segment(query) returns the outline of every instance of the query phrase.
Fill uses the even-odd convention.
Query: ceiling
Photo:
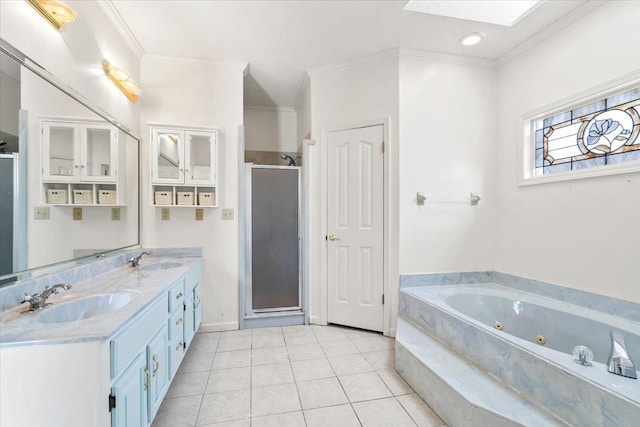
[[[398,47],[479,58],[498,59],[534,38],[539,38],[602,3],[582,0],[547,0],[512,27],[508,27],[402,10],[407,1],[323,0],[203,1],[111,0],[111,6],[120,16],[125,32],[148,54],[205,59],[217,61],[244,61],[250,64],[250,73],[245,79],[245,106],[293,107],[307,70],[348,62],[358,58]],[[462,35],[479,31],[487,35],[480,45],[465,47],[458,43]]]

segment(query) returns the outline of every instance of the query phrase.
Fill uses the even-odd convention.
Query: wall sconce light
[[[135,103],[138,99],[138,92],[139,84],[134,80],[129,77],[128,71],[121,67],[113,66],[107,60],[103,60],[103,69],[106,75],[130,101]]]
[[[53,0],[26,0],[31,6],[57,30],[61,31],[66,24],[75,21],[77,14],[73,9],[61,1]]]

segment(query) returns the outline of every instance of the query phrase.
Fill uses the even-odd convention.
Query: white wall
[[[518,187],[516,179],[517,145],[522,143],[517,119],[523,114],[592,88],[640,69],[640,40],[637,33],[640,2],[611,1],[606,3],[581,19],[510,62],[500,65],[498,72],[498,119],[496,155],[497,213],[497,238],[495,266],[497,270],[633,301],[640,302],[639,278],[640,274],[640,177],[639,173],[585,179],[522,187]]]
[[[400,274],[487,270],[492,267],[494,240],[494,172],[495,74],[491,62],[457,58],[402,50],[400,60],[400,90],[399,217],[400,235],[399,262]],[[416,192],[422,192],[428,197],[463,197],[475,192],[482,198],[478,206],[470,206],[469,201],[426,201],[425,206],[416,206]]]
[[[389,195],[391,211],[389,215],[390,228],[397,231],[397,200],[398,106],[398,57],[396,51],[370,57],[341,67],[334,67],[310,72],[311,98],[310,110],[312,127],[311,136],[318,143],[310,148],[310,158],[305,160],[305,167],[309,167],[310,179],[310,258],[310,309],[311,321],[321,323],[326,316],[326,303],[322,300],[325,284],[323,266],[323,255],[326,251],[325,231],[321,212],[326,212],[326,208],[323,204],[323,183],[326,177],[321,169],[325,163],[326,150],[322,136],[323,131],[343,129],[388,119],[390,124],[390,140],[386,141],[391,191]],[[397,307],[397,256],[391,257],[391,293],[386,300],[392,311],[392,320],[386,328],[395,326],[394,314]],[[390,241],[391,253],[397,254],[397,242],[395,238]]]
[[[49,24],[25,1],[0,1],[0,37],[21,51],[99,107],[129,128],[134,134],[138,134],[139,118],[139,107],[128,100],[102,72],[102,63],[105,58],[112,63],[126,68],[134,79],[139,80],[139,59],[122,38],[97,2],[81,1],[66,1],[78,14],[77,20],[64,28],[62,32],[58,32]]]
[[[18,122],[19,124],[18,111],[20,108],[20,82],[5,73],[1,73],[0,84],[0,95],[0,130],[1,130],[15,136],[18,136]]]
[[[296,152],[298,149],[297,134],[297,120],[295,110],[282,108],[250,107],[245,107],[244,112],[245,136],[245,149],[259,151],[290,152]]]
[[[191,60],[169,59],[145,56],[142,63],[142,78],[145,88],[145,95],[141,102],[142,106],[141,126],[143,139],[142,150],[142,244],[146,247],[203,247],[202,287],[203,293],[203,322],[205,327],[211,329],[238,329],[238,232],[237,228],[238,188],[238,126],[243,125],[243,74],[246,64],[221,64]],[[150,134],[147,122],[156,122],[171,125],[219,127],[218,154],[218,203],[220,207],[233,208],[236,212],[235,220],[222,222],[220,209],[204,209],[204,220],[196,222],[194,208],[171,208],[169,221],[160,220],[161,209],[151,205],[150,186]]]

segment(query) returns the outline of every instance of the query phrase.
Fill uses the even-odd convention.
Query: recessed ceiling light
[[[473,32],[475,33],[471,33],[464,36],[460,39],[460,43],[465,46],[472,46],[477,44],[482,41],[485,37],[485,34],[484,34],[480,32]]]
[[[541,3],[541,0],[451,0],[444,1],[438,0],[411,0],[405,5],[404,10],[455,18],[507,26],[513,26],[521,19]]]

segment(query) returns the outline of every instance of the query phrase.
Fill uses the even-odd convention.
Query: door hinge
[[[381,149],[382,153],[385,153],[385,145],[384,140],[381,144]]]
[[[116,397],[112,394],[110,394],[108,399],[109,403],[109,412],[113,411],[111,410],[115,408],[116,408]]]
[[[385,303],[385,297],[383,293],[382,295],[382,305],[386,304]]]

